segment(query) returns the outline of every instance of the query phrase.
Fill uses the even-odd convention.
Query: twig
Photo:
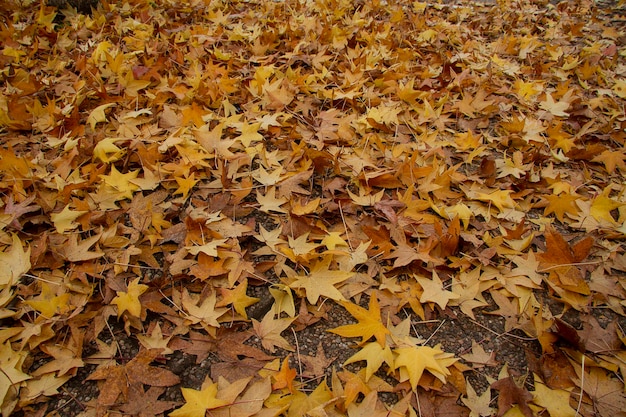
[[[349,235],[347,226],[342,208],[341,202],[339,202],[338,205],[339,208],[342,221],[345,231],[346,235],[346,239],[352,253],[353,251],[354,253],[354,249],[352,246]]]
[[[303,379],[303,372],[301,359],[300,355],[300,351],[299,344],[296,333],[294,329],[295,328],[291,328],[292,334],[293,332],[296,347],[296,351],[298,364],[299,372],[299,377],[301,384],[304,384]]]
[[[602,261],[594,261],[592,262],[588,262],[570,263],[555,265],[541,269],[538,269],[537,272],[545,272],[549,271],[553,269],[564,267],[573,266],[595,265],[602,263]]]
[[[583,390],[584,385],[585,365],[585,356],[583,353],[581,363],[581,376],[580,393],[577,407],[575,415],[575,417],[579,416],[579,412],[582,404]]]
[[[426,345],[430,340],[430,339],[434,337],[435,335],[443,325],[446,321],[446,319],[444,319],[435,330],[428,338],[423,344]]]

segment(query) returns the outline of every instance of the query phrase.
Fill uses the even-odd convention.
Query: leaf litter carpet
[[[2,416],[454,416],[625,416],[626,198],[624,20],[620,3],[509,1],[445,4],[391,1],[132,1],[104,1],[90,16],[46,7],[39,2],[2,3],[0,74],[0,401]]]

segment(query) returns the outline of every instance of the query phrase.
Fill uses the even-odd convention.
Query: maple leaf
[[[349,372],[348,370],[344,370],[338,373],[339,378],[344,382],[344,393],[343,391],[344,403],[347,406],[353,403],[359,395],[366,395],[373,391],[372,387],[369,386],[364,379],[362,370],[356,373]]]
[[[289,351],[294,350],[289,343],[281,336],[281,332],[285,330],[296,318],[284,318],[274,319],[274,314],[271,310],[264,317],[261,322],[252,319],[253,327],[257,335],[261,340],[262,346],[269,351],[273,353],[276,346]]]
[[[461,398],[462,402],[470,409],[469,417],[485,417],[493,415],[493,410],[490,406],[491,400],[491,393],[489,389],[485,390],[479,397],[471,384],[467,383],[467,397]]]
[[[309,233],[305,233],[296,238],[288,237],[288,241],[289,247],[282,247],[281,251],[291,259],[295,261],[299,257],[306,260],[310,256],[316,255],[315,250],[320,245],[308,241]]]
[[[87,119],[87,123],[90,125],[92,130],[95,130],[95,126],[99,123],[106,122],[107,120],[105,110],[109,108],[114,107],[117,103],[106,103],[108,104],[103,104],[99,106],[92,110]]]
[[[314,415],[312,410],[316,410],[319,407],[325,404],[333,398],[333,396],[325,382],[323,382],[315,388],[311,394],[307,396],[306,394],[299,391],[291,396],[289,406],[287,413],[287,417],[299,417],[307,415]]]
[[[79,225],[73,221],[89,211],[84,210],[71,211],[69,207],[71,205],[67,204],[61,212],[57,213],[53,213],[49,216],[53,222],[56,229],[57,233],[62,234],[66,231],[75,229]]]
[[[250,147],[251,143],[254,142],[263,141],[263,136],[258,132],[259,126],[260,128],[260,123],[254,123],[250,124],[240,124],[239,129],[242,134],[234,139],[239,141],[246,147]]]
[[[432,275],[432,279],[428,279],[417,275],[415,278],[423,289],[424,291],[420,297],[420,303],[429,302],[435,302],[441,309],[445,309],[447,304],[451,300],[460,298],[460,295],[443,289],[443,284],[434,269]]]
[[[291,290],[288,285],[282,284],[273,284],[269,289],[270,293],[274,299],[273,310],[275,314],[279,316],[282,312],[286,313],[290,317],[295,317],[295,304],[293,294]]]
[[[387,363],[390,369],[394,369],[394,356],[389,346],[382,346],[378,343],[371,342],[365,344],[357,353],[353,355],[344,362],[344,365],[361,361],[366,361],[366,368],[365,381],[367,382],[380,367],[383,363]]]
[[[550,280],[548,281],[553,289],[563,297],[567,297],[567,292],[573,292],[578,294],[587,295],[590,293],[588,285],[584,279],[581,271],[576,264],[584,260],[587,256],[591,247],[594,242],[593,238],[587,237],[571,247],[557,231],[551,227],[547,227],[545,235],[547,247],[547,252],[537,254],[537,259],[541,262],[541,266],[550,272]],[[575,301],[569,297],[568,300]]]
[[[229,310],[225,308],[216,308],[216,294],[213,290],[208,296],[201,300],[200,295],[191,293],[185,288],[182,293],[182,304],[188,313],[187,319],[192,323],[200,323],[207,331],[214,332],[214,329],[220,327],[218,319]],[[212,328],[210,331],[208,327]]]
[[[100,239],[101,235],[99,234],[79,241],[79,235],[70,235],[67,241],[67,244],[60,248],[59,252],[61,252],[70,262],[78,262],[92,260],[103,256],[105,253],[98,250],[94,251],[90,251],[90,248]]]
[[[545,101],[541,101],[539,104],[539,108],[546,110],[554,116],[563,117],[567,117],[570,115],[565,111],[570,107],[570,103],[564,100],[561,100],[555,103],[554,99],[550,93],[546,93],[546,97]]]
[[[359,345],[365,344],[371,337],[375,337],[380,346],[384,347],[386,343],[386,337],[390,332],[381,321],[381,314],[376,292],[370,295],[369,310],[363,308],[348,301],[340,301],[340,304],[354,317],[358,320],[358,324],[352,324],[341,326],[337,328],[331,329],[329,331],[344,337],[363,337]]]
[[[626,156],[623,150],[613,151],[607,149],[600,154],[596,156],[592,160],[592,162],[602,162],[606,169],[609,174],[613,174],[617,166],[622,171],[626,170]]]
[[[216,305],[216,307],[222,307],[231,304],[235,311],[245,319],[247,319],[246,307],[250,306],[258,302],[260,299],[248,296],[246,294],[248,283],[247,279],[244,279],[242,283],[232,290],[221,288],[219,290],[222,298]]]
[[[168,342],[169,343],[173,336],[164,337],[159,323],[157,323],[153,328],[150,336],[138,334],[137,337],[141,344],[147,349],[151,349],[160,350],[162,355],[167,355],[173,353],[174,351],[168,347]]]
[[[580,196],[565,193],[557,194],[543,196],[548,202],[548,204],[544,210],[544,216],[554,213],[559,221],[563,223],[565,219],[563,215],[567,214],[574,218],[580,212],[575,203],[580,197]]]
[[[502,212],[507,208],[514,208],[516,204],[514,200],[509,196],[514,192],[510,190],[496,190],[489,193],[477,192],[474,197],[476,200],[489,202],[498,208]]]
[[[349,272],[329,270],[331,256],[326,256],[325,258],[314,265],[307,276],[289,277],[296,279],[288,286],[293,289],[301,288],[305,289],[307,299],[310,304],[316,304],[320,296],[324,296],[337,301],[345,299],[341,293],[333,286],[348,279],[355,274]]]
[[[496,357],[496,353],[494,352],[487,353],[482,346],[474,341],[472,341],[472,352],[468,354],[461,355],[461,358],[469,362],[473,363],[475,368],[479,368],[485,366],[493,366],[497,365]]]
[[[146,292],[149,287],[143,284],[139,284],[140,278],[138,277],[129,283],[128,286],[127,291],[117,291],[117,295],[111,300],[111,304],[116,304],[118,307],[118,317],[122,315],[126,310],[131,315],[135,317],[141,317],[141,303],[139,300],[139,296],[145,292]]]
[[[21,382],[25,381],[31,378],[31,376],[23,372],[22,367],[27,356],[26,352],[18,352],[14,351],[8,342],[0,345],[0,398],[4,402],[9,394],[9,391],[13,390],[16,397]]]
[[[424,371],[427,370],[445,383],[445,377],[450,375],[450,371],[438,362],[447,355],[438,347],[419,346],[417,347],[402,347],[393,350],[394,356],[394,369],[400,369],[400,381],[404,381],[408,380],[414,391],[417,387]]]
[[[280,207],[289,201],[287,198],[276,198],[276,191],[274,187],[269,187],[264,196],[257,190],[257,202],[261,205],[259,209],[264,212],[268,213],[270,212],[287,213],[287,210]]]
[[[517,385],[511,376],[503,378],[491,384],[491,387],[499,392],[498,401],[498,416],[504,415],[507,411],[513,407],[513,404],[517,404],[525,417],[532,417],[533,414],[528,404],[533,398],[531,394],[524,388]]]
[[[251,377],[236,380],[230,384],[222,378],[219,378],[218,385],[218,399],[223,399],[230,402],[231,406],[214,409],[209,411],[210,415],[217,417],[248,416],[255,416],[262,415],[266,399],[269,399],[272,390],[270,378],[264,378],[250,383]]]
[[[562,389],[551,389],[537,379],[535,382],[535,390],[533,394],[533,403],[546,409],[547,409],[551,417],[575,417],[577,414],[576,410],[569,405],[570,396],[570,392]]]
[[[41,293],[35,298],[26,301],[26,303],[34,309],[40,312],[43,317],[47,318],[51,318],[58,314],[66,314],[70,309],[69,303],[70,297],[70,293],[66,292],[61,292],[60,294],[56,294],[48,283],[42,281],[41,286]]]
[[[122,158],[126,152],[126,150],[118,147],[115,143],[123,140],[119,138],[106,138],[99,141],[94,148],[93,153],[93,157],[96,158],[105,163],[109,163],[114,162]]]
[[[31,249],[29,248],[24,251],[22,243],[16,234],[11,235],[12,244],[9,249],[2,252],[0,252],[0,287],[10,287],[16,285],[21,276],[29,271],[31,267],[30,257],[31,253]]]
[[[622,206],[625,203],[618,202],[609,197],[609,194],[611,191],[610,187],[606,187],[600,195],[596,196],[593,200],[590,208],[589,213],[592,217],[598,221],[604,221],[609,224],[614,225],[616,224],[615,220],[610,212]]]
[[[144,384],[152,386],[165,387],[172,386],[179,383],[180,379],[173,373],[166,369],[150,366],[150,363],[154,361],[159,354],[159,350],[139,350],[139,353],[125,365],[109,364],[109,363],[99,366],[86,380],[106,380],[100,387],[100,391],[98,399],[98,403],[103,406],[113,405],[121,394],[127,400],[129,386],[140,384]]]
[[[203,384],[202,388],[199,390],[188,388],[181,388],[182,394],[185,400],[185,404],[180,408],[169,413],[170,417],[205,417],[207,411],[228,405],[230,403],[222,399],[217,399],[218,385],[207,378]]]
[[[293,381],[297,374],[296,370],[290,367],[289,364],[290,355],[287,355],[282,364],[280,369],[277,373],[273,375],[274,382],[272,385],[272,389],[277,390],[287,388],[289,392],[293,394],[294,390]]]
[[[153,386],[144,391],[143,386],[137,385],[133,385],[129,387],[128,394],[128,402],[119,407],[121,411],[130,415],[136,415],[139,417],[156,417],[180,404],[174,401],[163,401],[159,399],[165,390],[165,388]]]
[[[324,375],[331,364],[335,361],[336,357],[327,357],[322,345],[322,342],[319,342],[314,356],[304,355],[300,355],[300,359],[305,366],[306,370],[303,372],[302,376],[312,378],[320,377]]]
[[[605,371],[600,368],[593,367],[589,371],[582,375],[579,369],[575,370],[578,374],[579,378],[584,378],[585,384],[578,384],[591,399],[593,403],[593,408],[599,415],[616,416],[622,417],[626,408],[626,395],[623,389],[623,382],[608,375]]]
[[[139,189],[139,187],[131,181],[135,180],[138,176],[139,170],[130,171],[124,174],[120,172],[116,169],[115,165],[111,165],[110,175],[100,175],[100,177],[103,181],[105,185],[105,191],[111,194],[117,202],[117,200],[127,199],[132,200],[133,196],[133,193]]]
[[[178,185],[178,189],[174,191],[173,195],[182,194],[182,199],[184,200],[187,198],[190,191],[195,185],[199,181],[195,179],[195,172],[190,173],[192,174],[182,177],[176,176],[174,178]]]
[[[17,230],[21,230],[22,226],[19,220],[23,215],[28,213],[37,211],[41,208],[35,204],[30,204],[35,200],[36,196],[35,195],[31,196],[16,204],[15,203],[12,195],[9,195],[8,200],[4,208],[4,213],[10,216],[8,220],[2,220],[1,224],[9,224]]]

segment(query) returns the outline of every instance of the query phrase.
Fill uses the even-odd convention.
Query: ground
[[[224,1],[130,1],[100,3],[89,15],[26,1],[3,7],[0,124],[0,318],[2,412],[4,416],[290,415],[559,416],[624,416],[626,270],[625,115],[626,82],[624,12],[621,3],[522,1],[474,2]],[[191,396],[216,382],[217,400],[193,414]],[[372,327],[343,327],[373,319]],[[370,349],[378,354],[351,361]]]

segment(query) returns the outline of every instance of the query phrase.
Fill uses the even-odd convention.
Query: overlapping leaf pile
[[[598,17],[593,4],[583,1],[554,6],[524,1],[450,5],[397,1],[147,1],[104,2],[90,17],[25,3],[3,11],[0,112],[0,399],[3,414],[44,412],[50,400],[82,367],[98,364],[88,379],[99,381],[99,397],[86,405],[84,415],[104,414],[193,416],[310,415],[419,415],[424,410],[473,415],[616,416],[626,410],[624,331],[615,320],[601,327],[593,317],[604,310],[620,316],[624,314],[626,258],[622,244],[626,231],[624,99],[626,95],[624,34]],[[505,370],[481,396],[465,379],[466,365],[454,355],[415,337],[407,311],[417,320],[434,319],[445,311],[472,317],[481,310],[505,316],[507,332],[518,328],[540,342],[543,356],[527,386],[520,385]],[[326,309],[346,309],[359,323],[327,329],[360,345],[349,360],[363,370],[332,372],[328,381],[322,380],[327,362],[322,348],[302,376],[285,352],[295,349],[283,336],[323,320]],[[219,357],[214,380],[207,379],[202,387],[182,386],[183,404],[164,399],[164,388],[179,384],[180,378],[162,364],[176,350]],[[121,358],[110,328],[117,320],[143,347],[134,358]],[[250,284],[269,286],[272,297],[263,314],[250,322],[247,308],[260,301],[249,293]],[[490,361],[478,344],[465,363]],[[383,404],[377,394],[392,390],[396,403]],[[580,313],[576,324],[561,316],[569,308]],[[299,381],[306,376],[318,378],[310,392]],[[255,333],[262,346],[244,343]],[[558,300],[547,306],[545,293]]]

